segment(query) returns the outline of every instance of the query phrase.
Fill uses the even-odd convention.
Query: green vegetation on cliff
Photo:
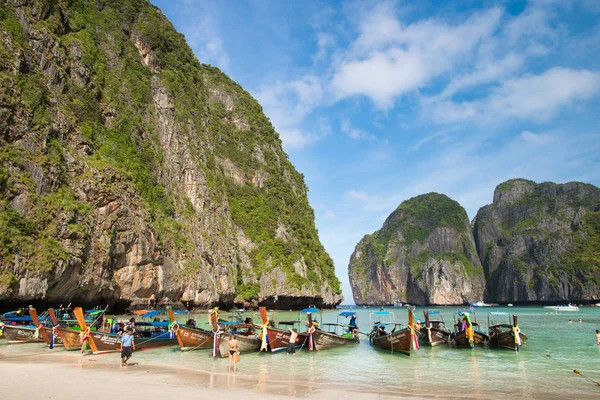
[[[332,261],[320,243],[302,174],[297,172],[282,149],[279,137],[256,100],[217,68],[199,63],[186,43],[158,9],[145,0],[64,0],[52,2],[39,0],[33,7],[22,6],[42,44],[56,43],[49,56],[32,47],[13,5],[0,8],[0,106],[19,110],[36,145],[22,146],[3,139],[0,157],[0,190],[4,199],[0,205],[0,264],[5,272],[0,272],[0,285],[16,279],[7,269],[15,255],[20,255],[24,269],[45,273],[71,256],[61,243],[67,240],[89,236],[97,227],[86,226],[91,207],[72,188],[77,185],[91,184],[102,187],[108,193],[133,189],[140,208],[156,232],[161,249],[181,255],[195,254],[198,235],[211,242],[215,253],[222,255],[229,244],[213,238],[224,234],[233,221],[255,245],[249,256],[256,277],[279,267],[286,275],[288,285],[299,289],[305,286],[316,291],[327,285],[338,295],[341,291]],[[206,184],[206,203],[211,209],[222,208],[232,220],[198,233],[198,222],[202,217],[176,183],[165,179],[169,170],[154,114],[157,107],[155,91],[164,88],[173,107],[161,105],[165,114],[186,136],[182,143]],[[258,281],[248,281],[237,267],[238,276],[232,279],[237,295],[246,300],[257,299],[260,288]],[[206,267],[199,259],[185,261],[182,273],[186,278]],[[18,213],[11,205],[10,200],[25,192],[28,201]],[[82,164],[77,172],[66,170],[65,152]],[[235,181],[223,166],[231,162],[243,182]],[[306,276],[297,275],[294,263],[306,263]],[[30,60],[40,56],[48,58],[47,62],[35,64]],[[8,120],[0,119],[0,131],[7,130]],[[32,177],[32,169],[40,172]]]
[[[371,236],[371,240],[381,259],[385,257],[388,246],[393,237],[398,234],[402,234],[402,243],[408,246],[416,242],[422,242],[427,239],[434,229],[440,227],[449,227],[460,233],[466,232],[468,218],[465,210],[459,203],[442,194],[434,193],[428,193],[404,201],[387,219],[382,228]]]

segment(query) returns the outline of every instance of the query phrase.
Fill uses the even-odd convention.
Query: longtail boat
[[[49,308],[48,313],[50,318],[53,326],[53,331],[59,336],[64,347],[67,351],[81,350],[82,346],[82,339],[83,335],[81,330],[76,330],[65,327],[60,325],[58,320],[54,308]]]
[[[38,317],[37,312],[35,308],[31,307],[29,310],[29,313],[32,319],[34,324],[38,329],[40,334],[46,343],[51,349],[55,347],[64,346],[61,339],[52,327],[42,325]]]
[[[177,340],[173,331],[167,331],[167,327],[171,325],[167,322],[136,322],[134,336],[135,351],[147,350],[148,349],[177,345]],[[82,339],[87,342],[92,350],[93,354],[102,354],[114,352],[119,352],[121,348],[121,336],[117,334],[103,332],[93,331],[87,325],[84,319],[82,308],[78,307],[73,310],[82,331]]]
[[[518,352],[522,344],[527,340],[527,336],[521,332],[518,326],[518,316],[514,314],[512,316],[512,322],[509,314],[501,312],[490,312],[488,315],[488,324],[489,346],[492,348],[502,348]],[[505,318],[509,322],[500,324],[499,320]]]
[[[358,335],[358,327],[356,323],[356,313],[351,311],[343,311],[337,315],[336,323],[322,323],[319,328],[317,326],[312,334],[314,343],[314,348],[318,351],[331,348],[344,346],[357,345],[360,341]],[[350,324],[344,324],[339,322],[340,317],[346,318],[351,317]]]
[[[3,327],[3,334],[7,340],[9,344],[39,343],[45,342],[44,338],[40,335],[40,330],[36,328],[31,326],[27,326],[9,325],[5,324]]]
[[[277,352],[287,350],[290,338],[290,328],[287,330],[282,329],[271,326],[275,321],[269,321],[265,307],[260,307],[260,312],[263,322],[263,332],[266,331],[266,343],[271,352]],[[300,347],[301,349],[307,342],[308,336],[308,332],[298,332],[296,343],[296,348]],[[278,324],[285,326],[294,326],[305,321],[295,320],[293,321],[283,321]],[[263,338],[263,345],[261,349],[265,348],[265,342]]]
[[[192,350],[214,348],[214,334],[212,331],[203,329],[198,327],[185,324],[178,324],[175,319],[173,311],[169,308],[167,311],[172,324],[172,330],[176,332],[176,339],[182,351],[188,351]]]
[[[447,343],[451,335],[451,331],[446,326],[442,314],[440,310],[435,309],[433,310],[424,310],[425,326],[420,337],[423,344],[434,346]]]
[[[253,324],[248,324],[232,322],[223,326],[227,329],[227,331],[219,333],[218,346],[220,357],[228,357],[229,351],[228,341],[232,338],[236,339],[238,342],[238,351],[242,354],[256,352],[260,351],[262,341],[254,332],[257,326]],[[223,322],[218,325],[223,325]]]
[[[465,311],[457,311],[454,315],[455,324],[454,327],[454,332],[452,335],[452,339],[457,346],[465,346],[473,348],[477,344],[483,345],[489,341],[489,336],[481,330],[477,321],[476,320],[476,316],[474,311]]]
[[[369,314],[372,324],[372,330],[369,336],[371,345],[386,350],[390,350],[391,353],[398,352],[410,356],[412,348],[419,349],[418,338],[419,333],[414,328],[414,316],[412,309],[408,308],[408,326],[394,322],[394,316],[393,312],[385,311],[380,311]],[[385,332],[386,327],[392,328],[392,332]],[[377,321],[372,320],[377,319]]]
[[[16,312],[7,313],[4,320],[3,333],[9,344],[40,343],[44,342],[43,331],[43,326],[36,317],[37,323],[35,323],[32,317],[23,315],[23,313],[27,313],[32,309],[31,305],[29,308],[20,310]]]

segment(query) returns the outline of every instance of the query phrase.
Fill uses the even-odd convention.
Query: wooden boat
[[[228,357],[229,353],[229,347],[228,342],[231,338],[235,338],[238,342],[238,350],[241,354],[245,354],[260,351],[262,341],[258,336],[253,333],[257,327],[253,324],[242,324],[235,323],[224,325],[228,331],[219,332],[218,346],[220,357]]]
[[[172,346],[177,345],[177,340],[172,332],[165,330],[170,324],[166,322],[136,322],[136,329],[134,333],[135,341],[135,351],[139,351],[162,347]],[[121,336],[117,334],[103,332],[93,331],[88,327],[84,319],[82,308],[76,307],[74,312],[82,331],[82,337],[89,345],[92,350],[93,354],[102,354],[114,352],[119,352],[121,348]]]
[[[369,336],[371,345],[386,350],[390,350],[392,353],[397,352],[410,356],[411,348],[419,349],[418,338],[419,333],[414,328],[414,315],[411,309],[408,309],[408,326],[394,322],[394,316],[393,312],[385,311],[380,311],[370,314],[370,318],[372,323],[372,330]],[[393,329],[389,333],[385,331],[386,327]],[[374,318],[378,320],[373,322]]]
[[[176,338],[181,350],[184,351],[213,348],[214,346],[214,334],[212,331],[189,325],[183,324],[178,324],[175,319],[172,309],[167,309],[168,314],[172,323],[174,324],[172,329],[176,332]]]
[[[432,346],[436,346],[447,343],[451,335],[451,331],[446,326],[440,310],[424,310],[425,325],[424,327],[425,331],[421,331],[420,339],[423,344]]]
[[[518,352],[522,344],[524,344],[528,337],[518,329],[518,315],[512,315],[512,325],[509,314],[500,312],[492,312],[488,314],[488,324],[489,346],[492,348],[502,348]],[[499,323],[499,320],[506,318],[507,323]]]
[[[9,344],[39,343],[45,342],[44,338],[40,335],[40,330],[34,327],[28,326],[9,325],[5,324],[3,328],[3,333]]]
[[[274,327],[274,321],[269,321],[265,307],[261,307],[259,308],[263,323],[264,329],[266,332],[266,341],[263,342],[267,345],[271,352],[286,351],[289,343],[290,335],[290,328],[286,330]],[[296,343],[296,348],[301,348],[305,346],[307,342],[308,336],[306,332],[298,332]],[[279,323],[281,325],[291,327],[304,323],[305,321],[295,320],[293,321],[283,321]]]
[[[313,338],[314,348],[318,351],[331,348],[354,345],[358,344],[360,341],[358,335],[358,327],[356,324],[356,313],[351,311],[345,311],[338,314],[336,323],[321,323],[322,328],[317,327],[312,334]],[[351,317],[351,324],[344,324],[339,322],[340,317],[346,318]]]
[[[76,330],[65,327],[60,325],[58,320],[54,309],[50,308],[48,311],[53,327],[54,332],[60,337],[62,343],[64,348],[69,351],[81,350],[82,346],[81,336],[81,330]]]
[[[456,346],[465,347],[473,347],[477,344],[485,345],[489,340],[489,336],[481,330],[476,320],[475,311],[457,311],[454,315],[455,325],[451,340],[455,343]]]
[[[35,308],[31,307],[29,310],[29,313],[32,319],[34,324],[38,327],[40,334],[46,343],[50,348],[59,347],[64,347],[61,339],[53,328],[46,326],[42,325],[38,317],[37,312]]]

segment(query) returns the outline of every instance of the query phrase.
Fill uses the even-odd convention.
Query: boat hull
[[[182,326],[177,329],[177,341],[182,351],[187,351],[201,349],[213,348],[214,342],[214,335],[212,332],[197,328]]]
[[[269,342],[269,346],[272,352],[286,351],[289,343],[290,335],[290,331],[285,331],[280,329],[267,327],[267,333]],[[298,335],[296,343],[296,347],[301,347],[307,343],[307,333],[298,333]]]
[[[394,352],[398,352],[410,356],[412,345],[412,334],[410,329],[405,329],[400,331],[391,333],[383,336],[379,336],[371,337],[371,344],[384,350],[389,350],[393,353]]]
[[[346,337],[328,332],[320,330],[316,330],[312,335],[313,335],[314,344],[317,351],[338,347],[347,346],[357,345],[360,341],[358,337]]]
[[[511,331],[506,331],[495,333],[491,333],[489,341],[489,347],[494,348],[505,349],[515,351],[517,350],[514,334],[511,329]],[[523,333],[519,333],[521,343],[523,343],[527,340],[527,336]]]
[[[103,354],[117,352],[121,352],[121,336],[114,334],[105,333],[92,331],[89,340],[93,342],[89,345],[92,349],[93,354]],[[162,347],[175,346],[178,344],[177,339],[168,337],[168,334],[164,334],[159,337],[154,338],[138,337],[134,337],[135,351],[139,351]]]
[[[41,330],[40,333],[41,335],[44,340],[48,346],[50,346],[52,339],[54,340],[53,347],[62,347],[64,346],[63,342],[61,338],[56,331],[53,331],[53,329],[49,327],[42,327],[43,333]]]
[[[69,351],[81,350],[82,345],[81,340],[80,331],[73,330],[61,327],[57,327],[56,330],[57,333],[61,339],[62,342],[65,349]]]
[[[440,345],[447,344],[452,333],[448,330],[439,329],[435,328],[425,328],[421,332],[420,340],[422,344],[434,347]]]
[[[229,333],[221,333],[219,336],[218,346],[219,348],[219,353],[222,358],[228,357],[229,353],[229,346],[228,342],[233,336],[238,342],[238,351],[242,354],[246,354],[260,351],[262,340],[259,339],[253,336],[234,335]]]
[[[21,326],[15,326],[5,325],[3,329],[3,333],[9,344],[39,343],[43,343],[44,340],[39,331],[34,328],[25,327]]]
[[[471,347],[470,343],[465,331],[461,331],[454,334],[453,336],[456,346],[461,347]],[[489,341],[489,337],[485,334],[479,331],[474,331],[473,337],[473,341],[474,345],[483,345]]]

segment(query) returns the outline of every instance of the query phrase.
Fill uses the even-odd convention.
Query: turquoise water
[[[488,307],[476,309],[478,322],[483,326],[487,326],[487,312],[500,311],[518,314],[521,331],[529,336],[527,342],[519,353],[481,347],[470,349],[444,347],[423,347],[409,357],[377,350],[370,346],[366,337],[361,335],[361,343],[354,347],[333,349],[317,352],[302,351],[293,356],[260,353],[243,355],[236,377],[260,392],[272,385],[284,386],[284,394],[305,395],[314,391],[332,389],[356,392],[375,392],[392,395],[422,396],[432,394],[439,396],[483,398],[520,397],[549,398],[600,398],[600,386],[594,383],[600,380],[600,348],[595,341],[595,330],[600,328],[600,307],[584,307],[581,311],[550,314],[541,307]],[[142,365],[167,365],[208,375],[216,384],[227,377],[227,359],[213,359],[207,349],[184,353],[175,348],[164,348],[135,353],[132,360]],[[377,309],[356,308],[360,331],[369,332],[369,314]],[[395,313],[397,322],[407,323],[407,310],[397,308],[387,308]],[[279,312],[274,314],[277,320],[296,319],[298,312]],[[119,354],[93,356],[100,362],[118,362]],[[322,322],[336,322],[337,311],[323,311]],[[448,325],[452,325],[452,315],[456,308],[440,308]],[[10,353],[26,352],[23,348],[37,345],[21,345],[18,350],[11,348]],[[207,319],[206,314],[199,314],[194,316],[199,323]],[[420,319],[424,308],[417,307],[415,314]],[[585,377],[572,373],[577,368]],[[5,345],[0,353],[8,354]],[[255,321],[261,320],[255,313]]]

